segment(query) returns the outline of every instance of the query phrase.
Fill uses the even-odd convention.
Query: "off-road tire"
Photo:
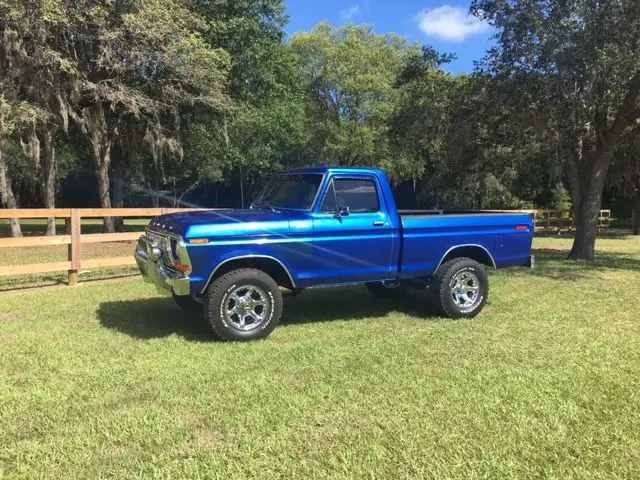
[[[489,293],[489,282],[485,267],[476,261],[465,257],[461,257],[449,261],[441,265],[437,272],[432,278],[429,285],[429,292],[432,302],[440,314],[452,318],[472,318],[478,315],[484,307],[488,299]],[[478,300],[467,308],[461,307],[454,302],[453,291],[456,276],[465,271],[473,273],[477,279],[479,284]]]
[[[263,339],[270,335],[279,323],[281,317],[283,306],[282,294],[276,282],[267,273],[256,269],[244,268],[229,272],[221,276],[212,283],[207,290],[205,297],[204,308],[205,315],[212,330],[217,337],[225,341],[247,341]],[[229,297],[233,291],[243,285],[257,286],[265,292],[270,303],[268,317],[260,326],[252,330],[244,331],[235,327],[232,323],[227,321],[223,312]]]

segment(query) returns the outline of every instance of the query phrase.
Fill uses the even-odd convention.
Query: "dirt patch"
[[[0,314],[0,323],[16,323],[23,320],[23,317],[16,312],[3,312],[1,313]]]

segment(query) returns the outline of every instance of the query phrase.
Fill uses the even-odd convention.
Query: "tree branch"
[[[624,131],[636,121],[638,109],[637,105],[638,97],[640,93],[640,71],[638,71],[627,84],[627,91],[614,122],[606,136],[606,141],[607,147],[611,148],[616,145]]]

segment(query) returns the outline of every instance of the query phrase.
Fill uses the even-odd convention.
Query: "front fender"
[[[287,255],[282,255],[283,246],[271,247],[273,246],[256,244],[248,248],[237,248],[230,250],[216,247],[215,245],[193,245],[189,247],[189,255],[191,259],[193,267],[193,272],[191,276],[191,293],[202,294],[208,286],[211,280],[219,269],[225,264],[231,261],[236,260],[256,258],[265,258],[273,260],[282,266],[287,273],[294,288],[298,283],[296,272],[293,268]]]

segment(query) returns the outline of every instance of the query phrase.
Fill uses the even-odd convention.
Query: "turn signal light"
[[[524,225],[519,225],[521,226],[516,226],[516,231],[528,231],[528,226]]]
[[[209,243],[209,240],[207,239],[192,239],[188,240],[189,244],[197,244],[195,245],[201,244],[205,244]]]
[[[189,265],[183,264],[179,262],[175,262],[174,266],[176,270],[177,270],[185,274],[189,274],[191,270],[191,268]]]

